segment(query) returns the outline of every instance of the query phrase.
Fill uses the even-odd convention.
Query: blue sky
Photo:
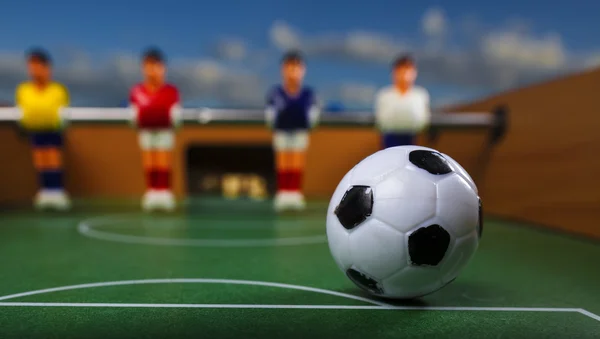
[[[307,52],[309,64],[308,81],[328,98],[345,101],[351,106],[367,106],[373,90],[388,83],[388,59],[399,52],[411,52],[422,60],[420,84],[430,89],[436,102],[441,103],[476,97],[594,64],[600,55],[600,24],[597,18],[600,8],[599,1],[575,1],[538,4],[509,0],[496,4],[480,1],[458,0],[450,5],[432,1],[407,2],[376,0],[355,2],[324,0],[293,1],[269,0],[237,1],[168,1],[108,0],[100,2],[63,0],[59,1],[15,1],[3,7],[0,19],[0,74],[2,76],[2,58],[11,60],[10,67],[16,67],[14,58],[32,45],[46,46],[57,57],[58,80],[65,80],[75,95],[75,102],[111,105],[112,96],[100,95],[102,101],[90,99],[109,80],[131,82],[137,69],[133,62],[123,62],[126,58],[135,59],[145,46],[156,45],[167,51],[174,67],[181,67],[178,78],[175,71],[173,79],[186,82],[184,93],[189,102],[217,101],[223,104],[253,104],[252,98],[260,95],[270,83],[277,81],[277,57],[288,47],[298,47]],[[221,91],[243,91],[244,84],[252,88],[247,95],[221,95]],[[102,80],[108,69],[128,74]],[[185,79],[186,70],[196,69],[198,79]],[[0,84],[0,97],[7,95],[10,83],[3,90]],[[432,30],[427,31],[427,18],[431,19]],[[236,71],[241,74],[242,81],[236,82]],[[542,68],[536,63],[537,59],[544,59]],[[18,79],[13,70],[9,79]],[[475,78],[471,73],[485,74]],[[212,80],[217,88],[209,88]],[[124,72],[122,67],[134,67]],[[77,73],[70,68],[78,66]],[[95,84],[92,77],[99,77]]]

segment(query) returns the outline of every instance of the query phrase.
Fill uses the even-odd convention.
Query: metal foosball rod
[[[428,135],[430,140],[434,140],[440,131],[448,129],[488,129],[490,143],[497,143],[506,132],[507,125],[508,109],[504,106],[498,106],[490,112],[478,112],[444,113],[436,112],[432,113]],[[264,123],[265,119],[264,111],[259,109],[223,109],[201,108],[189,108],[183,110],[182,117],[184,124],[216,124],[239,123]],[[126,123],[132,120],[132,111],[126,108],[76,107],[70,107],[64,109],[61,113],[66,121],[73,123]],[[321,125],[331,125],[374,126],[374,116],[372,112],[330,113],[325,111],[321,118]],[[0,122],[17,122],[20,118],[20,110],[11,106],[7,108],[0,108]]]

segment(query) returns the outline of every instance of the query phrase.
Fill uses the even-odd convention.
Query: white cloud
[[[281,51],[285,51],[297,48],[310,55],[321,56],[325,56],[335,58],[350,58],[356,61],[367,61],[388,62],[397,54],[403,51],[407,50],[407,46],[396,41],[390,37],[382,34],[365,31],[356,31],[339,34],[325,33],[321,35],[313,37],[303,37],[298,30],[287,23],[283,21],[277,21],[271,26],[270,33],[271,43]]]
[[[302,46],[298,32],[286,23],[282,21],[276,21],[271,27],[269,34],[270,40],[275,46],[281,50],[286,50],[298,48]]]
[[[299,31],[285,22],[279,21],[271,29],[272,44],[282,50],[292,45],[300,48],[311,58],[326,58],[338,61],[344,60],[383,65],[387,65],[399,54],[409,52],[415,55],[419,64],[421,77],[425,83],[483,88],[494,91],[543,79],[550,76],[571,71],[581,67],[582,62],[572,62],[574,57],[566,48],[559,35],[550,33],[541,35],[533,34],[522,21],[510,23],[505,29],[486,30],[476,24],[477,20],[472,17],[465,17],[464,29],[478,27],[476,36],[466,34],[473,34],[472,30],[465,32],[465,36],[454,41],[446,41],[444,45],[434,44],[451,29],[450,25],[441,9],[430,9],[425,14],[422,21],[422,29],[429,38],[408,42],[376,32],[352,32],[344,34],[325,32],[311,36],[302,35]],[[587,57],[587,65],[593,65],[597,59]]]
[[[346,36],[346,38],[342,40],[345,52],[353,56],[358,60],[374,60],[380,62],[390,62],[391,59],[399,53],[407,49],[407,47],[395,41],[390,37],[383,35],[370,32],[352,32]]]
[[[517,66],[537,68],[553,70],[564,67],[567,60],[567,53],[560,37],[556,34],[550,34],[540,37],[536,37],[524,34],[516,30],[514,31],[503,31],[493,32],[485,36],[482,40],[481,48],[485,57],[493,62],[497,62],[503,64],[512,64]]]
[[[209,84],[217,82],[224,77],[224,70],[218,63],[211,61],[198,61],[193,66],[193,73],[189,75],[198,80],[198,84]]]
[[[592,53],[584,58],[583,64],[585,68],[596,68],[600,67],[600,52],[594,52],[596,53]]]
[[[375,85],[367,84],[363,84],[354,82],[350,82],[341,84],[337,90],[338,99],[350,106],[370,106],[372,105],[377,88]]]
[[[247,55],[247,48],[245,43],[241,39],[233,38],[227,39],[222,39],[216,44],[215,48],[215,52],[217,57],[224,60],[235,61],[240,61],[244,59]]]
[[[426,36],[433,38],[437,38],[441,37],[445,35],[447,29],[446,18],[444,13],[442,9],[435,7],[437,8],[431,8],[426,11],[422,19],[421,25],[422,30]]]
[[[265,88],[263,81],[257,74],[243,69],[223,65],[217,61],[209,60],[173,60],[169,66],[169,80],[178,85],[185,102],[196,102],[207,101],[226,104],[243,105],[258,105],[262,104]],[[115,55],[101,64],[96,64],[89,62],[89,58],[83,53],[78,53],[65,62],[58,64],[55,70],[55,78],[65,84],[70,90],[74,105],[89,105],[112,106],[117,105],[128,96],[129,88],[140,79],[139,70],[139,60],[135,56],[127,54]],[[12,100],[15,86],[21,81],[25,79],[25,66],[21,55],[5,53],[0,53],[0,99]]]
[[[284,21],[274,22],[268,33],[271,44],[281,51],[299,48],[311,59],[326,59],[338,62],[349,61],[353,64],[378,65],[383,79],[390,62],[400,54],[409,52],[416,56],[420,70],[420,81],[426,85],[441,85],[461,91],[496,91],[573,70],[600,66],[600,50],[593,53],[574,53],[568,50],[558,34],[536,34],[522,21],[510,22],[503,28],[490,29],[474,16],[465,16],[460,22],[450,22],[441,8],[431,8],[425,12],[420,22],[422,34],[417,40],[406,40],[404,36],[399,37],[372,31],[358,30],[347,32],[323,32],[309,36]],[[251,48],[252,44],[240,38],[221,38],[214,47],[214,59],[172,60],[169,65],[169,79],[180,87],[184,100],[195,103],[207,101],[229,105],[261,105],[267,85],[262,77],[270,71],[269,66],[274,62],[274,56],[268,49],[258,50]],[[59,55],[55,74],[57,79],[65,83],[71,90],[74,103],[89,105],[114,105],[126,98],[130,86],[139,80],[139,56],[126,53],[116,54],[99,63],[80,51],[70,50],[66,56]],[[333,87],[322,91],[326,99],[334,99],[342,101],[350,106],[371,106],[376,87],[356,81],[342,81]],[[12,100],[15,85],[26,77],[22,53],[0,52],[0,102],[4,99]],[[439,98],[438,102],[444,104],[459,100],[454,96],[448,99]],[[348,73],[345,78],[351,77],[353,73]]]

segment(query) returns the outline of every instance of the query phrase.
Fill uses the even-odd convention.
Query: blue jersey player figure
[[[304,209],[305,202],[302,190],[302,185],[306,159],[306,153],[309,142],[309,131],[317,124],[320,111],[314,91],[310,88],[303,85],[306,69],[303,57],[298,51],[290,51],[283,56],[281,64],[281,72],[282,82],[271,89],[267,96],[266,121],[273,131],[273,146],[275,154],[277,179],[277,191],[274,202],[274,208],[278,211],[289,209],[300,210]]]
[[[417,68],[414,60],[411,56],[405,55],[397,58],[392,65],[392,77],[393,85],[383,88],[377,93],[375,101],[375,118],[376,124],[382,134],[383,148],[406,145],[413,145],[417,134],[429,126],[431,114],[430,109],[430,98],[426,89],[414,85],[417,75]]]

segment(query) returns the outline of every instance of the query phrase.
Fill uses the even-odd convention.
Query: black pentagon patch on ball
[[[358,286],[362,289],[368,292],[375,294],[383,294],[383,290],[377,281],[353,268],[351,268],[346,271],[346,275]]]
[[[427,171],[432,174],[437,175],[441,175],[451,173],[452,169],[450,165],[443,155],[437,152],[426,150],[414,150],[409,153],[409,161],[416,166]]]
[[[449,233],[445,229],[438,225],[432,225],[430,226],[421,228],[412,233],[409,237],[408,242],[410,260],[413,265],[420,266],[436,266],[442,261],[449,246],[451,238]]]
[[[482,202],[480,198],[478,198],[479,203],[478,216],[478,225],[477,227],[478,237],[481,239],[483,231],[483,219]]]
[[[343,227],[347,229],[352,229],[362,223],[371,215],[373,206],[373,193],[371,187],[367,186],[353,186],[348,190],[346,191],[339,204],[336,208],[334,212]]]

